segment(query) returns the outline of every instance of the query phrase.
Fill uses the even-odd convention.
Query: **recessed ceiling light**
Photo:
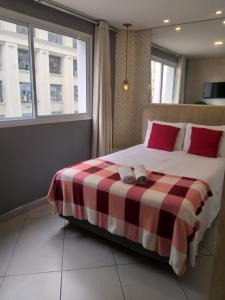
[[[216,11],[217,16],[218,15],[221,15],[222,14],[222,10],[220,10]]]
[[[225,19],[222,23],[225,25]]]
[[[163,22],[165,23],[169,23],[171,21],[169,19],[165,19]]]
[[[177,31],[181,31],[182,28],[180,26],[176,26],[178,27],[175,27],[176,32]]]
[[[223,45],[223,41],[215,41],[214,44],[215,46],[219,46]]]

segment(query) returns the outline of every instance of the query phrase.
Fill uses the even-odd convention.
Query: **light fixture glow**
[[[169,23],[171,21],[169,19],[165,19],[163,22],[165,23]]]
[[[122,86],[124,91],[128,91],[129,87],[128,80],[125,79],[123,82]]]
[[[224,19],[222,23],[225,25],[225,21]]]
[[[181,31],[182,28],[180,26],[176,26],[178,27],[175,27],[176,32],[177,31]]]
[[[214,44],[215,46],[219,46],[223,45],[223,41],[215,41]]]
[[[218,10],[217,12],[216,10],[216,15],[221,15],[222,14],[222,10]]]

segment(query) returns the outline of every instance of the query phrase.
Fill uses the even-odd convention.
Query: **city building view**
[[[35,79],[36,93],[37,101],[36,114],[40,116],[82,113],[86,113],[86,42],[75,38],[37,28],[33,28],[34,60],[34,66],[33,71]],[[33,99],[34,89],[31,78],[32,77],[31,48],[29,41],[28,27],[0,20],[0,119],[15,118],[29,118],[33,116],[34,112],[34,103]]]

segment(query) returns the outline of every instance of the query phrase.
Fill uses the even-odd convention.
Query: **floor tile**
[[[124,299],[119,281],[115,267],[107,267],[105,268],[87,269],[71,271],[63,271],[62,292],[62,300],[89,300],[87,299],[96,300],[120,300]]]
[[[19,217],[16,217],[14,218],[2,223],[0,223],[0,243],[15,242],[16,242],[18,235],[24,222],[24,219]]]
[[[121,247],[116,245],[112,247],[113,256],[114,256],[116,264],[118,265],[123,264],[127,264],[131,263],[142,262],[148,260],[143,256],[139,255],[130,250],[126,249],[127,248]]]
[[[82,268],[102,266],[114,265],[114,261],[112,253],[110,248],[100,240],[92,238],[76,238],[72,239],[65,239],[64,243],[64,247],[63,270],[69,270],[73,269]]]
[[[118,266],[118,270],[124,292],[126,300],[147,300],[151,299],[164,300],[172,300],[176,299],[182,300],[186,300],[186,297],[183,292],[175,276],[168,266],[152,261],[151,263],[145,264],[136,264],[122,265]]]
[[[16,246],[15,251],[12,258],[7,271],[7,275],[25,274],[42,272],[57,271],[61,270],[62,255],[63,247],[63,240],[48,240],[40,242],[38,241],[28,242],[20,241]]]
[[[66,224],[64,228],[65,232],[65,238],[69,238],[84,237],[89,237],[94,235],[89,232],[89,231],[82,228],[78,226],[71,224],[66,221]]]
[[[14,250],[15,244],[13,243],[2,243],[4,244],[0,244],[0,276],[6,275],[5,274],[6,270],[10,259],[12,254],[13,248]]]
[[[54,213],[54,209],[51,205],[47,203],[47,204],[41,206],[31,210],[31,211],[28,212],[28,218],[42,218],[53,217],[57,214]]]
[[[64,222],[64,220],[58,217],[54,218],[32,218],[34,219],[29,218],[26,220],[20,236],[20,240],[33,241],[33,240],[37,241],[41,240],[58,239],[63,239]]]
[[[196,261],[196,267],[194,268],[189,267],[186,273],[179,280],[187,296],[192,300],[208,300],[208,297],[212,272],[214,258],[211,256],[201,256],[203,257],[198,257]]]
[[[36,274],[13,276],[5,277],[1,288],[0,289],[0,299],[3,300],[41,300],[60,300],[60,284],[61,274],[54,272],[52,273],[48,273]]]

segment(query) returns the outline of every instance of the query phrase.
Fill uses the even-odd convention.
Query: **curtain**
[[[180,57],[178,61],[177,73],[176,88],[175,102],[180,104],[184,103],[185,93],[185,87],[186,69],[186,58],[184,55]]]
[[[104,21],[100,21],[98,25],[96,25],[95,35],[94,58],[94,68],[93,91],[93,132],[92,153],[92,157],[102,156],[108,154],[112,152],[112,94],[111,90],[110,59],[109,25]]]

